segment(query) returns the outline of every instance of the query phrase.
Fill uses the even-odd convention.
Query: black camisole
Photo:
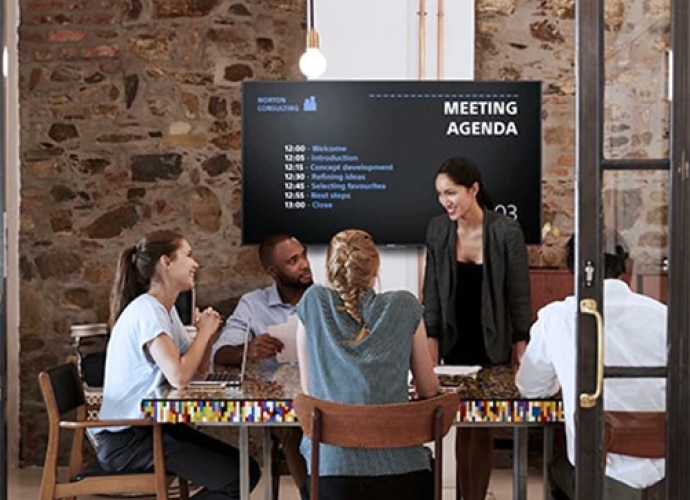
[[[482,297],[483,265],[469,262],[457,262],[456,271],[455,310],[458,328],[458,337],[456,342],[444,359],[445,364],[462,365],[479,365],[483,366],[491,364],[486,351],[481,318],[482,310]]]

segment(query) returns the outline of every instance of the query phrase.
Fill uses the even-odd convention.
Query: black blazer
[[[483,244],[482,323],[487,354],[493,363],[508,363],[511,359],[512,343],[522,340],[528,340],[531,320],[529,270],[527,251],[522,232],[518,223],[503,215],[490,210],[484,210]],[[461,286],[456,281],[456,223],[443,214],[432,219],[428,226],[426,240],[426,265],[423,294],[424,318],[428,336],[439,340],[440,357],[446,356],[459,337],[460,328],[454,307],[456,287]]]

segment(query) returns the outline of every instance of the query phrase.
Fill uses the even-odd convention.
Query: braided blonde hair
[[[360,332],[349,342],[353,344],[365,338],[369,331],[363,320],[359,306],[359,299],[362,293],[371,286],[378,273],[380,261],[378,252],[372,237],[366,231],[352,229],[339,232],[332,237],[327,252],[327,278],[338,293],[344,304],[340,310],[348,313],[361,327]]]

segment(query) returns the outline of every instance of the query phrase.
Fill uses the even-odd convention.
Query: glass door
[[[639,385],[666,377],[667,436],[666,445],[666,499],[684,498],[690,486],[690,398],[686,398],[690,379],[690,344],[686,341],[690,326],[690,202],[690,166],[689,162],[690,126],[687,98],[690,93],[690,57],[688,53],[690,9],[688,0],[614,2],[599,0],[576,1],[576,68],[577,90],[576,158],[576,294],[579,306],[578,331],[577,393],[580,397],[576,414],[576,497],[581,500],[602,499],[605,483],[603,452],[603,399],[605,395],[605,378],[639,379]],[[627,244],[631,259],[628,269],[631,289],[668,304],[667,347],[668,367],[604,367],[602,352],[604,316],[603,275],[604,229],[617,232]]]

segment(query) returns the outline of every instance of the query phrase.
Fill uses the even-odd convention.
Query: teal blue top
[[[408,401],[408,375],[413,336],[421,320],[422,307],[414,296],[406,291],[395,291],[378,294],[369,288],[360,299],[360,309],[364,321],[370,331],[364,339],[355,344],[348,343],[362,328],[343,308],[343,303],[336,290],[313,284],[305,293],[297,306],[297,313],[306,329],[306,339],[309,383],[311,395],[321,399],[352,404],[394,404]],[[429,449],[420,446],[392,449],[365,450],[322,445],[319,470],[321,476],[383,476],[430,469]],[[311,441],[304,436],[300,449],[310,469]]]

